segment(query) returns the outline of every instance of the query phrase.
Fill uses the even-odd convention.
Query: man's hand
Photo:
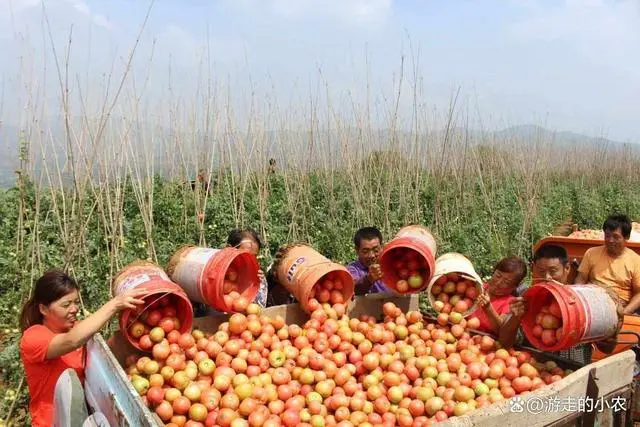
[[[490,304],[490,300],[489,296],[485,293],[481,293],[477,298],[477,303],[480,307],[485,308]]]
[[[522,318],[525,314],[527,310],[527,304],[526,300],[522,297],[518,297],[516,298],[510,302],[510,310],[514,317],[518,318]]]
[[[382,279],[383,275],[381,268],[379,264],[376,263],[369,266],[367,277],[369,281],[373,284],[377,281]]]

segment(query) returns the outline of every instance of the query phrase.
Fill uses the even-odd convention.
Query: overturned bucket
[[[427,287],[434,271],[435,263],[435,256],[437,248],[435,239],[427,227],[416,225],[411,225],[401,229],[391,241],[386,244],[379,260],[383,275],[382,281],[386,287],[401,294],[421,292]]]
[[[144,298],[145,304],[137,310],[127,309],[120,312],[119,323],[121,332],[125,337],[135,348],[142,350],[137,339],[130,335],[129,328],[136,320],[157,305],[158,301],[168,297],[176,310],[176,316],[180,323],[179,331],[183,333],[190,330],[193,322],[193,310],[191,302],[181,287],[172,282],[161,267],[149,261],[136,261],[123,268],[113,280],[112,289],[114,295],[120,295],[131,289],[145,289],[148,293]]]
[[[447,313],[454,311],[458,311],[466,317],[474,313],[477,308],[477,298],[483,291],[483,284],[482,280],[475,270],[470,260],[461,254],[452,252],[441,255],[435,262],[435,272],[427,288],[427,295],[430,306],[439,311]],[[443,298],[443,294],[448,295]]]
[[[528,341],[535,347],[544,351],[554,351],[565,350],[580,344],[589,343],[615,336],[623,322],[619,315],[617,302],[604,287],[591,284],[565,285],[555,282],[548,281],[537,283],[529,288],[522,296],[527,300],[528,309],[522,320],[522,329]],[[551,337],[552,333],[546,331],[555,331],[555,337]],[[548,309],[553,305],[554,309]]]
[[[311,312],[310,301],[315,298],[320,302],[348,303],[354,295],[354,282],[352,276],[344,266],[331,261],[306,244],[297,244],[282,248],[273,268],[277,275],[278,282],[284,286],[298,301],[303,309],[307,312]]]
[[[221,249],[187,246],[175,253],[170,260],[167,268],[170,278],[181,287],[191,300],[209,305],[218,311],[227,312],[233,311],[233,301],[241,295],[249,302],[253,301],[259,290],[260,282],[258,275],[260,267],[256,258],[251,252],[229,247]]]

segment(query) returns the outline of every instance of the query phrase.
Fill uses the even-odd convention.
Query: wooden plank
[[[578,370],[556,383],[520,397],[523,407],[532,407],[533,402],[546,404],[553,398],[558,399],[561,404],[571,398],[574,402],[579,397],[584,397],[586,393],[590,370],[595,368],[595,378],[599,391],[599,396],[605,396],[631,383],[633,379],[633,369],[635,361],[635,354],[629,350],[592,364]],[[530,427],[544,426],[554,423],[570,416],[569,412],[557,411],[543,411],[539,413],[534,413],[525,411],[519,412],[510,409],[517,397],[510,399],[480,410],[475,411],[463,417],[456,417],[434,425],[444,427],[459,427],[476,426],[497,427],[516,426],[520,425]]]

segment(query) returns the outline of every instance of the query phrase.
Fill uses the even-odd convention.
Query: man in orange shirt
[[[583,258],[575,282],[577,284],[593,283],[602,285],[614,290],[619,297],[623,306],[625,315],[633,315],[640,307],[640,256],[625,246],[630,237],[632,225],[630,219],[624,215],[611,215],[605,221],[603,227],[605,238],[605,245],[588,249]]]

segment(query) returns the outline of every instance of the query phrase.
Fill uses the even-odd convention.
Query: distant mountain
[[[519,125],[496,131],[480,131],[462,128],[432,130],[422,133],[418,138],[405,130],[397,130],[394,135],[390,129],[373,129],[370,136],[362,129],[352,128],[317,132],[313,134],[314,144],[310,143],[312,135],[307,129],[270,131],[257,135],[248,136],[239,132],[228,136],[228,141],[219,145],[225,150],[224,146],[233,146],[234,155],[241,157],[230,161],[250,162],[249,154],[253,153],[257,162],[266,156],[276,158],[279,166],[297,165],[299,156],[315,158],[315,150],[323,150],[326,158],[333,159],[331,165],[338,166],[339,153],[346,149],[363,155],[373,151],[393,149],[394,141],[405,141],[399,146],[407,146],[406,142],[414,140],[421,141],[429,140],[444,143],[446,139],[468,141],[469,146],[489,143],[498,145],[505,144],[539,142],[575,150],[580,149],[595,149],[600,151],[619,150],[640,155],[640,144],[616,142],[602,137],[594,137],[567,131],[553,131],[537,125]],[[167,128],[152,126],[147,130],[136,127],[127,135],[135,151],[153,154],[155,173],[179,172],[181,162],[179,146],[183,141],[189,141],[189,146],[193,148],[193,141],[198,141],[198,152],[205,158],[210,138],[201,131],[175,133]],[[0,124],[0,187],[5,188],[15,185],[15,172],[19,167],[19,142],[22,137],[19,128]],[[64,133],[60,128],[54,132],[59,148],[55,153],[49,152],[46,157],[50,160],[56,157],[62,166],[66,161]],[[40,154],[37,152],[35,168],[39,170]],[[115,135],[107,139],[121,143],[119,136]],[[217,135],[218,143],[225,136]],[[149,145],[150,140],[155,144],[152,150]]]
[[[604,137],[594,137],[568,131],[553,131],[537,125],[528,124],[515,126],[491,133],[499,140],[514,140],[552,142],[558,146],[563,146],[569,148],[577,146],[603,149],[616,148],[630,148],[635,151],[640,152],[640,144],[634,143],[625,143],[611,140]]]

